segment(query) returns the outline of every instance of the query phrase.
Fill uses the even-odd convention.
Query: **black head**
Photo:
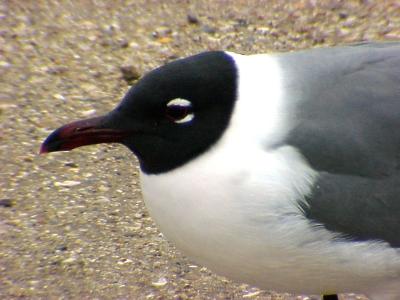
[[[111,112],[103,117],[75,122],[62,127],[49,136],[42,146],[42,152],[69,150],[83,145],[106,142],[119,142],[125,145],[135,153],[139,159],[143,171],[147,173],[161,173],[171,170],[184,164],[208,149],[219,139],[228,125],[233,109],[236,97],[237,83],[237,72],[233,58],[223,52],[206,52],[187,58],[178,60],[154,70],[145,76],[133,87],[129,91],[118,106]]]

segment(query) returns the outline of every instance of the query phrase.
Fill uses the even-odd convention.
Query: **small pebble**
[[[197,24],[199,23],[199,19],[193,14],[190,13],[187,15],[187,19],[188,23],[193,24]]]
[[[167,44],[173,41],[174,40],[170,37],[162,37],[157,40],[157,41],[162,44]]]
[[[140,74],[136,68],[132,65],[125,65],[120,67],[120,70],[122,74],[122,78],[129,84],[130,84],[140,78]]]
[[[6,61],[0,61],[0,67],[8,68],[11,67],[11,64]]]
[[[14,206],[15,203],[14,202],[12,199],[1,199],[0,202],[0,207],[5,207],[10,208],[10,207]]]
[[[65,264],[70,264],[75,262],[77,259],[76,257],[70,257],[66,259],[61,262]]]
[[[242,18],[238,18],[240,19],[237,19],[237,25],[241,27],[245,27],[248,26],[249,23],[248,20]]]
[[[64,166],[74,168],[78,168],[78,165],[76,163],[72,162],[66,162],[64,165]]]
[[[129,43],[126,39],[123,39],[119,40],[119,45],[121,48],[125,48],[129,47]]]
[[[156,287],[162,287],[166,285],[168,281],[167,280],[167,279],[163,277],[161,278],[156,282],[152,282],[152,285]]]
[[[93,116],[96,112],[96,110],[95,109],[91,109],[89,110],[83,111],[81,112],[82,116],[86,117]]]
[[[260,291],[256,291],[254,292],[250,292],[244,295],[243,294],[243,298],[253,298],[257,296],[262,292]]]
[[[106,192],[110,190],[110,188],[106,186],[102,185],[101,184],[98,188],[99,191],[102,192]]]
[[[123,258],[116,263],[119,265],[123,265],[127,264],[132,263],[132,260],[124,258]]]
[[[59,94],[55,94],[52,96],[58,100],[62,100],[63,101],[67,99],[63,96],[64,95]]]
[[[170,28],[164,26],[160,26],[162,27],[158,27],[153,33],[152,31],[152,36],[155,38],[167,37],[167,36],[171,35],[172,31]]]
[[[81,184],[81,182],[80,181],[76,181],[69,180],[61,182],[56,182],[55,181],[54,186],[59,187],[70,187],[75,186]]]
[[[12,109],[17,108],[17,105],[9,103],[0,103],[0,108],[1,110]]]
[[[68,250],[68,247],[66,245],[62,245],[58,247],[57,250],[60,251],[64,251]]]
[[[348,17],[348,13],[346,12],[339,12],[339,18],[342,19],[346,19]]]
[[[271,30],[271,28],[269,27],[260,27],[256,29],[256,33],[264,35],[268,34]]]

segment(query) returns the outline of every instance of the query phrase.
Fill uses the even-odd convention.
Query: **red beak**
[[[110,128],[105,125],[107,116],[103,116],[82,120],[70,123],[59,128],[51,133],[42,144],[40,150],[40,154],[58,151],[68,151],[81,146],[103,143],[121,143],[125,137],[126,137],[132,132],[125,130]]]

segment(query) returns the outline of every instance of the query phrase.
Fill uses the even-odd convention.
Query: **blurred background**
[[[201,1],[108,1],[104,0],[80,1],[14,1],[0,0],[0,299],[318,299],[313,296],[280,294],[261,290],[216,276],[210,271],[189,261],[164,239],[149,216],[141,199],[136,158],[123,146],[105,145],[81,148],[72,152],[38,156],[40,143],[52,130],[67,122],[104,113],[113,108],[131,85],[146,72],[166,62],[203,51],[221,49],[246,54],[292,50],[372,40],[400,40],[400,4],[399,0],[373,1],[240,1],[205,0]],[[366,299],[356,295],[347,295],[344,299]]]

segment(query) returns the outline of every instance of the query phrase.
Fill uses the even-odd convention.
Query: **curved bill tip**
[[[40,155],[44,154],[49,153],[48,147],[43,143],[42,144],[39,151],[39,155]]]
[[[121,143],[125,137],[131,133],[130,131],[113,128],[106,125],[106,118],[104,115],[103,117],[99,117],[72,122],[61,127],[52,132],[45,140],[40,147],[39,154],[45,154],[50,152],[63,151],[68,151],[81,146],[103,143]]]

